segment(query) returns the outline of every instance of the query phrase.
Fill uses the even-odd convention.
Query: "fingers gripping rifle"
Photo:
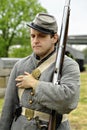
[[[56,61],[54,73],[53,78],[53,84],[55,85],[60,84],[61,74],[62,76],[62,70],[64,58],[66,46],[67,37],[68,33],[69,20],[70,12],[70,0],[66,0],[65,3],[63,14],[61,29],[60,34],[59,45],[58,43],[57,52]],[[52,114],[50,118],[49,123],[48,130],[56,130],[56,129],[61,122],[62,119],[62,115],[60,114],[58,115],[55,110],[52,110]],[[58,123],[57,117],[61,118],[58,120],[60,120]]]

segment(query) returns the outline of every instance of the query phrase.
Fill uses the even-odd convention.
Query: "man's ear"
[[[57,43],[59,41],[59,37],[57,33],[55,34],[54,35],[54,43]]]

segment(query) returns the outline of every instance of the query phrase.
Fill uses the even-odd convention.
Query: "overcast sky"
[[[87,0],[71,0],[70,9],[71,9],[70,14],[70,18],[69,31],[69,35],[78,34],[85,35],[83,34],[87,35]],[[65,0],[39,0],[43,7],[45,7],[49,13],[53,14],[56,18],[59,26],[59,28],[60,30],[62,18],[64,5],[65,5]]]

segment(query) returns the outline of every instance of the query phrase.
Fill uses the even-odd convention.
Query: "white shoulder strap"
[[[45,70],[53,63],[54,63],[56,57],[56,53],[55,53],[45,61],[39,66],[35,69],[39,69],[41,73]]]

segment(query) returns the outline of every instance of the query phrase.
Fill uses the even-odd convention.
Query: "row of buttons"
[[[31,91],[30,93],[33,97],[34,95],[34,91]],[[29,102],[31,104],[34,102],[30,99]]]

